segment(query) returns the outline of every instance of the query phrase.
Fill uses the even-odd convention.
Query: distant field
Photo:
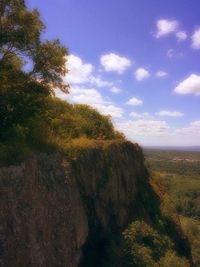
[[[148,147],[144,147],[144,149],[149,150],[153,150],[170,151],[179,152],[177,151],[193,152],[200,152],[200,146],[171,146],[173,147],[168,146],[164,147],[165,146],[150,146]]]
[[[197,179],[200,179],[200,152],[179,151],[165,150],[144,149],[145,156],[150,167],[155,171],[179,174],[181,175],[188,176],[196,176]]]
[[[181,221],[183,228],[189,239],[191,243],[193,256],[196,266],[200,266],[200,152],[196,151],[166,150],[154,149],[144,149],[144,154],[146,159],[146,163],[152,171],[157,173],[161,177],[162,181],[165,186],[165,190],[169,193],[171,197],[173,202],[175,203],[176,209],[180,216]]]
[[[171,195],[176,205],[177,211],[181,214],[185,216],[189,216],[194,218],[200,220],[200,152],[173,151],[169,150],[145,149],[144,152],[147,164],[152,171],[159,173],[166,188],[166,189]]]

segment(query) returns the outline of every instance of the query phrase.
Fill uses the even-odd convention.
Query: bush
[[[8,101],[12,107],[10,113],[7,113],[9,120],[4,120],[4,124],[0,138],[0,143],[4,148],[1,154],[0,161],[5,162],[7,157],[6,155],[11,152],[9,147],[12,147],[12,156],[17,146],[20,151],[24,146],[32,150],[48,152],[55,151],[55,149],[66,149],[77,146],[78,149],[93,145],[95,140],[99,140],[124,139],[123,135],[115,131],[111,121],[110,117],[102,115],[94,109],[86,105],[73,105],[54,97],[42,93],[42,88],[39,88],[29,92],[29,97],[24,93],[19,95],[20,99],[14,97],[13,104],[11,104],[11,100]],[[23,108],[27,99],[32,99],[33,97],[34,101],[30,100],[30,107],[25,107],[23,112]],[[35,94],[36,90],[40,90],[41,94]],[[22,101],[23,104],[14,104],[18,101]],[[23,161],[23,152],[21,158]],[[25,90],[19,89],[23,92]],[[91,142],[88,140],[94,140]]]
[[[169,250],[170,251],[167,251],[165,255],[160,259],[159,264],[158,266],[161,267],[190,267],[190,265],[188,261],[184,258],[181,258],[176,255],[173,251]]]
[[[174,252],[172,252],[174,246],[172,242],[169,237],[160,233],[156,230],[151,227],[143,221],[135,221],[125,230],[123,234],[124,240],[124,247],[125,259],[128,266],[147,267],[189,267],[189,263],[183,258],[178,257]]]

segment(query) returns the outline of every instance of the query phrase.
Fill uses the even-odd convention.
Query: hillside
[[[1,241],[2,265],[9,267],[14,266],[18,267],[29,266],[64,266],[68,267],[85,266],[141,266],[129,263],[124,254],[122,233],[131,222],[143,221],[162,238],[166,235],[171,241],[163,242],[161,252],[158,244],[154,246],[156,254],[150,261],[157,260],[166,254],[169,249],[173,249],[180,256],[190,257],[189,245],[182,232],[176,214],[172,212],[166,213],[161,207],[164,202],[164,196],[158,184],[149,180],[149,175],[144,163],[142,151],[138,145],[123,141],[107,142],[100,142],[89,148],[80,148],[79,153],[71,159],[59,153],[34,155],[19,165],[5,167],[0,169],[0,181],[2,190],[1,197]],[[127,228],[124,240],[130,239],[136,246],[137,242],[131,234],[131,229]],[[143,241],[144,249],[148,247],[148,242]],[[145,234],[141,227],[139,237]],[[174,256],[175,261],[179,260],[181,264],[181,258]],[[185,262],[181,266],[190,266]],[[150,233],[148,239],[152,237]]]
[[[199,166],[200,160],[200,153],[193,149],[189,151],[185,150],[182,151],[174,149],[173,150],[167,149],[168,150],[160,149],[145,149],[145,156],[149,167],[152,171],[157,173],[161,179],[166,191],[170,196],[174,203],[177,212],[180,216],[182,226],[190,241],[192,248],[193,259],[196,264],[196,266],[200,266],[200,259],[199,255],[200,247],[200,201],[200,170]]]

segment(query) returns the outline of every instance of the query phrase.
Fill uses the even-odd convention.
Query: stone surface
[[[0,169],[0,241],[1,267],[77,267],[81,260],[83,247],[94,235],[96,239],[101,238],[109,231],[125,228],[137,214],[135,199],[141,189],[140,183],[145,180],[148,184],[148,173],[144,165],[144,160],[141,148],[136,144],[125,142],[119,144],[115,142],[105,146],[85,149],[74,159],[70,161],[60,154],[53,154],[49,155],[43,154],[33,156],[20,165]]]

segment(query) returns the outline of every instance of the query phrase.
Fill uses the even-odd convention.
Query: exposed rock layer
[[[136,205],[136,197],[144,192],[139,192],[144,182],[148,183],[148,173],[145,167],[141,148],[137,145],[127,142],[110,144],[105,147],[88,148],[82,151],[76,159],[69,161],[62,154],[54,154],[50,155],[42,154],[33,156],[18,166],[12,166],[0,169],[0,183],[1,187],[0,202],[0,221],[1,225],[0,232],[0,242],[1,266],[10,267],[77,267],[81,261],[83,248],[94,235],[96,240],[103,237],[106,232],[125,228],[138,213]]]

